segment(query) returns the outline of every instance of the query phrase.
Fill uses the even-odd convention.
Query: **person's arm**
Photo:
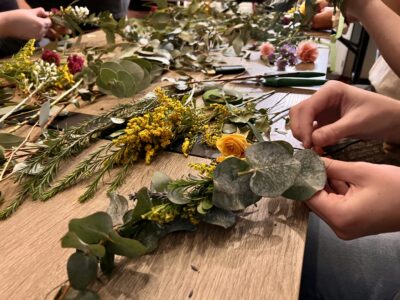
[[[400,168],[394,166],[373,164],[361,162],[346,162],[324,159],[326,167],[328,179],[328,183],[325,189],[317,194],[306,202],[309,207],[327,223],[340,238],[347,240],[358,238],[364,236],[390,232],[400,231]]]
[[[393,71],[400,77],[400,61],[398,58],[400,54],[400,39],[396,37],[397,32],[396,30],[400,29],[400,16],[393,10],[399,11],[399,1],[391,0],[385,0],[386,4],[380,0],[347,0],[345,3],[345,15],[354,17],[360,21],[375,41],[382,55]]]
[[[290,111],[290,124],[293,135],[302,142],[306,148],[310,148],[314,146],[322,147],[334,144],[341,139],[347,137],[360,138],[379,139],[393,143],[400,143],[400,136],[399,132],[400,124],[400,102],[384,96],[353,87],[337,81],[329,81],[318,91],[308,99],[293,107]]]
[[[45,36],[52,23],[49,17],[47,12],[45,12],[43,8],[37,8],[35,9],[19,9],[0,13],[0,37],[9,37],[16,38],[24,40],[33,39],[39,39]]]
[[[23,0],[17,0],[17,1],[19,8],[28,9],[32,8]]]

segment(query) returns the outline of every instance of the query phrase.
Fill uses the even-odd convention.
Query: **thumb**
[[[49,13],[45,11],[42,7],[38,7],[40,8],[36,8],[32,10],[35,12],[36,16],[43,18],[45,18],[49,17]]]
[[[350,126],[351,128],[351,123],[347,119],[349,118],[341,118],[335,122],[321,127],[315,130],[312,134],[312,142],[314,146],[324,147],[326,146],[333,145],[341,139],[347,137]]]

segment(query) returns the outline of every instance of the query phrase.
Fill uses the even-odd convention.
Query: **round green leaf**
[[[117,72],[114,72],[113,70],[105,68],[101,68],[100,73],[100,79],[101,81],[106,87],[110,85],[109,84],[117,79]]]
[[[286,191],[284,192],[283,196],[290,199],[302,201],[305,201],[309,199],[316,193],[324,188],[327,179],[326,175],[325,166],[323,162],[315,152],[307,149],[308,150],[302,150],[297,152],[294,156],[297,160],[301,162],[301,168],[300,173],[297,177],[292,187],[291,187]]]
[[[242,175],[238,173],[248,171],[249,165],[244,161],[234,157],[232,157],[225,160],[217,166],[214,172],[214,188],[212,201],[214,205],[223,209],[235,211],[242,210],[258,201],[261,197],[253,193],[249,187],[252,174],[250,173]]]
[[[135,258],[143,255],[147,252],[147,248],[143,244],[136,240],[132,239],[124,238],[118,235],[118,234],[115,230],[111,232],[110,231],[109,240],[106,245],[107,251],[114,254],[124,256],[130,258]]]
[[[85,253],[86,254],[90,254],[99,257],[99,258],[104,256],[105,254],[105,250],[104,246],[95,244],[91,245],[84,242],[73,232],[68,232],[61,240],[62,247],[65,248],[73,248],[81,251]]]
[[[74,289],[79,290],[85,290],[89,284],[90,284],[96,279],[98,267],[98,262],[95,256],[88,256],[81,252],[77,252],[72,254],[68,260],[67,267],[68,278],[71,285]]]
[[[235,214],[230,211],[229,211],[215,207],[213,209],[207,212],[207,214],[201,219],[206,223],[207,223],[223,227],[224,228],[228,228],[233,226],[236,222],[236,218]]]
[[[113,228],[112,219],[107,213],[103,212],[98,212],[87,217],[80,219],[72,219],[69,224],[69,231],[73,232],[83,241],[88,244],[96,244],[103,240],[105,240],[108,238],[108,234]]]
[[[151,185],[151,190],[155,191],[156,192],[163,192],[167,191],[168,184],[171,182],[171,178],[167,175],[165,173],[159,172],[155,172],[152,178]]]
[[[167,196],[169,200],[173,203],[180,205],[182,205],[187,204],[191,202],[191,199],[185,196],[185,192],[184,189],[180,189],[177,188],[173,189],[168,189]]]
[[[116,81],[111,87],[110,85],[110,90],[112,94],[113,95],[119,98],[123,98],[127,97],[126,88],[125,84],[121,81]]]
[[[277,143],[271,142],[262,142],[250,146],[246,151],[246,157],[253,171],[253,175],[251,176],[250,187],[255,194],[265,197],[277,197],[283,194],[288,188],[292,186],[297,176],[300,172],[301,164],[298,160],[294,159],[285,147]]]
[[[124,97],[131,97],[135,94],[136,90],[136,82],[134,76],[133,76],[129,73],[125,71],[118,71],[117,75],[118,79],[119,82],[123,84],[124,88]]]
[[[102,65],[101,63],[101,69],[107,69],[111,70],[115,73],[118,73],[116,72],[124,70],[124,67],[120,65],[121,64],[116,61],[110,61],[106,62],[105,61]]]

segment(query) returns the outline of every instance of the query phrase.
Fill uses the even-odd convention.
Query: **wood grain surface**
[[[99,291],[102,299],[271,299],[297,299],[298,295],[307,226],[307,210],[302,204],[282,199],[263,199],[258,205],[249,208],[241,214],[235,227],[228,230],[202,225],[197,233],[176,233],[164,239],[156,252],[136,260],[120,259],[111,278],[100,276],[93,289]],[[85,182],[58,195],[46,203],[28,201],[9,219],[0,223],[0,299],[49,299],[56,294],[52,290],[66,281],[66,261],[72,250],[61,249],[60,238],[66,233],[69,220],[105,210],[108,204],[105,187],[101,187],[95,198],[84,204],[79,204],[77,200],[84,190]],[[163,153],[149,167],[139,162],[131,172],[119,193],[126,195],[149,183],[154,170],[162,171],[177,179],[188,173],[188,163],[208,160],[192,156],[186,159],[181,154]],[[289,107],[309,96],[314,90],[295,89],[280,89],[272,103],[290,92],[278,109]],[[118,100],[111,97],[105,97],[95,103],[82,105],[80,112],[96,115],[121,103],[133,100],[129,99]],[[256,75],[270,71],[255,55],[248,61],[238,58],[226,58],[227,63],[240,63],[245,65],[249,74]],[[64,164],[61,174],[69,171],[90,153],[107,141],[100,141],[79,156]],[[321,48],[319,60],[315,66],[305,65],[299,67],[326,72],[328,52],[325,48]],[[260,87],[234,84],[233,87],[248,95],[258,95],[272,89]],[[18,187],[9,180],[0,184],[0,190],[9,199],[18,192]],[[82,42],[92,45],[102,39],[101,34],[88,34]],[[295,142],[289,133],[277,133],[277,138]],[[278,132],[286,129],[283,119],[275,125]],[[176,76],[173,72],[163,76]],[[149,90],[161,83],[155,83]]]

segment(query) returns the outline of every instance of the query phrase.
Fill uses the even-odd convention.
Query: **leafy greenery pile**
[[[70,256],[67,266],[69,285],[67,289],[62,289],[57,299],[68,299],[68,295],[73,295],[78,299],[98,299],[98,295],[87,289],[97,276],[99,266],[103,273],[108,274],[112,272],[116,255],[132,258],[136,258],[153,251],[157,248],[159,240],[170,233],[178,231],[195,231],[198,223],[202,222],[228,228],[236,224],[236,212],[255,204],[263,197],[277,197],[282,195],[291,199],[305,201],[324,187],[326,180],[324,164],[312,150],[301,150],[295,153],[292,147],[285,142],[261,142],[250,146],[246,151],[246,159],[228,158],[218,165],[212,165],[213,171],[208,170],[205,175],[192,176],[174,181],[163,173],[156,173],[153,177],[150,189],[144,187],[130,197],[137,202],[133,209],[128,210],[128,201],[120,195],[110,193],[111,203],[107,213],[99,212],[84,218],[70,220],[68,233],[62,238],[62,248],[73,248],[78,251]]]

